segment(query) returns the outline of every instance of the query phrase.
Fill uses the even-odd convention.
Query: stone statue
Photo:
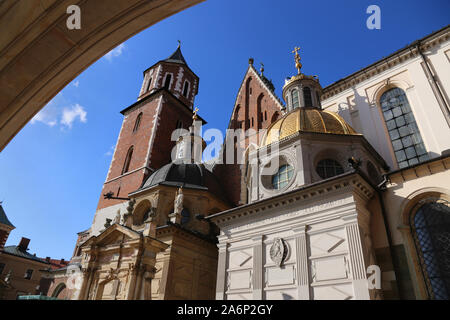
[[[126,227],[131,227],[132,223],[132,219],[131,219],[135,203],[136,203],[136,199],[132,199],[128,201],[127,211],[124,215],[123,218],[123,222]]]
[[[184,197],[182,187],[180,187],[177,192],[175,197],[174,206],[174,213],[178,214],[182,214],[181,213],[183,209],[183,205]]]
[[[105,229],[106,229],[111,226],[111,223],[112,219],[106,218],[106,221],[104,225]]]
[[[11,281],[12,271],[11,269],[6,276],[5,275],[4,281],[9,285]]]
[[[120,210],[121,209],[117,210],[117,212],[113,222],[115,224],[120,224],[121,218]]]

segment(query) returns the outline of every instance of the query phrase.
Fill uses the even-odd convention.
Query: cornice
[[[258,214],[262,214],[267,211],[275,208],[280,210],[295,203],[301,204],[305,201],[322,199],[335,191],[347,189],[352,191],[356,191],[359,196],[366,200],[371,199],[376,191],[371,186],[360,174],[353,170],[338,176],[305,186],[289,192],[262,200],[206,217],[218,225],[231,222],[233,220],[237,220]]]
[[[210,239],[203,235],[194,233],[193,231],[189,230],[177,225],[173,224],[157,227],[157,238],[160,239],[161,237],[174,235],[178,235],[188,241],[192,241],[197,243],[202,244],[206,243],[215,245],[215,241],[212,239]]]
[[[393,67],[419,56],[419,52],[417,46],[419,46],[423,52],[431,49],[442,43],[448,41],[450,37],[450,26],[447,26],[421,39],[414,42],[409,45],[374,63],[324,88],[321,98],[322,101],[326,100],[371,78]]]

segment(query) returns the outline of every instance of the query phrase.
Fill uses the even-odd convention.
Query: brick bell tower
[[[198,92],[199,79],[188,66],[182,54],[179,43],[177,50],[168,58],[160,61],[143,72],[144,78],[137,102],[121,111],[124,118],[106,180],[103,186],[90,234],[95,236],[104,226],[106,218],[113,219],[118,210],[123,214],[127,205],[127,198],[129,193],[138,189],[146,178],[157,169],[171,161],[171,152],[176,142],[171,140],[171,133],[178,128],[188,129],[192,122],[194,99]],[[115,196],[124,199],[105,199],[104,194],[111,193]]]

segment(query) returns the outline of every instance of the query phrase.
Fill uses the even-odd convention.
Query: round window
[[[292,166],[288,164],[286,164],[281,166],[277,172],[272,177],[272,187],[277,190],[281,189],[288,185],[289,181],[291,180],[293,176],[294,170]]]
[[[317,165],[316,170],[319,176],[324,179],[330,178],[337,175],[344,173],[344,171],[341,165],[336,161],[332,159],[325,159],[320,161],[319,161]]]

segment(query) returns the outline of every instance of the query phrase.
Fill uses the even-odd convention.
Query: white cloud
[[[77,118],[80,122],[85,123],[87,122],[87,111],[80,104],[76,103],[75,104],[64,97],[62,93],[60,92],[40,111],[30,120],[31,124],[36,124],[34,123],[40,122],[50,127],[54,127],[60,124],[61,129],[67,128],[71,129],[74,122]]]
[[[111,146],[109,150],[105,153],[105,156],[112,156],[115,148],[114,144],[113,146]]]
[[[63,110],[61,119],[60,123],[63,125],[67,126],[68,128],[72,128],[72,125],[74,121],[75,121],[77,117],[82,123],[86,123],[87,121],[87,113],[81,105],[77,104],[70,107],[67,107]]]
[[[125,44],[123,43],[121,44],[109,52],[103,57],[110,62],[111,62],[113,58],[120,56],[125,48]]]
[[[55,126],[58,122],[58,118],[60,111],[58,107],[58,105],[59,105],[64,102],[64,97],[63,99],[62,93],[59,93],[42,109],[31,119],[31,123],[33,124],[37,122],[40,122],[45,124],[51,127]]]

